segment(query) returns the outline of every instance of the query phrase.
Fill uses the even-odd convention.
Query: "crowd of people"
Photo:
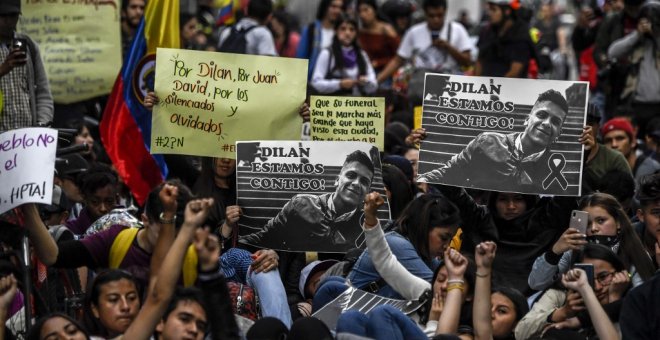
[[[315,196],[296,195],[260,233],[239,236],[238,224],[244,212],[237,203],[236,159],[173,155],[165,155],[169,177],[152,191],[140,206],[106,154],[98,133],[107,96],[65,105],[53,102],[39,48],[27,34],[15,33],[23,0],[0,1],[0,133],[31,126],[60,128],[60,148],[84,144],[80,152],[57,156],[52,204],[25,204],[0,215],[0,321],[0,339],[611,339],[657,339],[660,335],[660,152],[660,24],[660,3],[649,0],[574,0],[560,8],[554,1],[483,0],[483,18],[475,23],[464,9],[456,22],[447,16],[450,8],[458,10],[462,2],[442,0],[388,0],[244,1],[232,26],[218,22],[220,8],[211,0],[198,0],[196,13],[180,12],[181,48],[309,59],[307,95],[385,96],[385,148],[379,152],[391,221],[379,221],[375,214],[386,198],[370,189],[376,171],[369,154],[350,154],[337,176],[336,192]],[[581,197],[543,196],[501,191],[484,191],[429,183],[436,174],[451,171],[451,163],[418,181],[419,143],[424,143],[426,130],[414,127],[413,108],[423,103],[424,77],[427,72],[458,75],[588,81],[589,96],[584,127],[577,142],[583,145]],[[364,242],[345,253],[330,252],[337,237],[304,239],[320,252],[291,252],[254,248],[249,240],[286,244],[287,221],[297,219],[295,229],[326,230],[332,223],[355,222],[361,229],[343,232],[363,234]],[[354,310],[342,311],[333,328],[313,315],[354,287],[387,298],[418,301],[421,307],[408,315],[392,305],[382,304],[365,313]],[[121,49],[126,56],[149,2],[166,0],[121,0]],[[529,117],[545,111],[538,124],[555,119],[560,127],[569,109],[563,95],[551,90],[539,97]],[[533,131],[526,131],[517,139],[495,133],[476,140],[461,155],[466,160],[495,151],[485,144],[532,143]],[[503,183],[515,183],[521,166],[510,154],[494,163]],[[476,181],[494,177],[490,169],[463,161],[470,171],[454,171],[451,176]],[[160,103],[154,92],[143,101],[148,111]],[[309,101],[300,108],[301,125],[309,121]],[[244,35],[244,51],[234,51],[236,34]],[[312,206],[324,212],[313,219],[303,214]],[[582,229],[573,224],[576,216],[587,216]],[[559,18],[574,15],[575,23],[560,22]],[[560,128],[554,129],[548,139],[557,138]],[[541,155],[548,143],[533,152]]]

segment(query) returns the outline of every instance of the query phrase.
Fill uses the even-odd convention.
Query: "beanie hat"
[[[609,132],[615,130],[623,130],[628,136],[632,141],[634,133],[632,125],[628,119],[618,117],[620,118],[614,118],[606,122],[602,127],[600,132],[603,137]]]
[[[315,273],[329,269],[331,267],[339,261],[335,260],[332,260],[318,261],[318,260],[312,262],[303,268],[300,278],[299,283],[299,289],[304,299],[311,298],[306,296],[305,292],[305,288],[308,283],[308,281]]]
[[[21,10],[21,0],[4,0],[0,1],[0,14],[20,14]]]

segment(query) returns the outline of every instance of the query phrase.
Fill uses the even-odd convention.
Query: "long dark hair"
[[[106,284],[124,279],[133,283],[138,291],[138,296],[142,296],[141,291],[141,287],[139,283],[133,275],[126,271],[118,269],[110,269],[101,272],[93,280],[87,292],[85,299],[83,322],[86,329],[93,335],[105,337],[110,337],[114,335],[108,333],[107,329],[101,324],[100,320],[96,319],[92,311],[92,306],[98,306],[102,287]]]
[[[273,19],[275,19],[282,24],[284,30],[283,35],[284,35],[282,44],[277,52],[281,55],[287,48],[289,44],[289,36],[292,30],[292,26],[291,19],[289,15],[286,11],[282,10],[277,10],[272,13]],[[274,34],[274,31],[271,27],[271,30]],[[269,26],[273,26],[269,24]]]
[[[357,37],[358,25],[356,20],[346,15],[341,15],[339,19],[335,23],[334,27],[335,31],[331,47],[331,51],[335,64],[331,72],[340,71],[344,69],[344,63],[342,50],[342,46],[336,33],[337,29],[344,23],[351,25],[355,28],[356,32],[355,38],[351,44],[356,53],[358,70],[358,74],[361,76],[366,75],[367,69],[367,63],[363,55],[362,50],[359,45]]]
[[[627,268],[620,258],[608,247],[604,245],[598,244],[590,244],[585,245],[583,249],[579,251],[577,257],[576,256],[577,263],[584,261],[585,258],[596,259],[604,261],[609,263],[618,272],[622,271]]]
[[[407,206],[396,221],[397,228],[400,234],[405,237],[410,241],[420,257],[429,267],[432,259],[428,246],[428,235],[431,230],[436,227],[444,227],[455,226],[460,223],[460,216],[459,209],[452,203],[444,197],[439,195],[430,195],[426,194],[418,197]]]
[[[389,200],[391,216],[392,219],[398,219],[403,210],[414,198],[410,183],[403,172],[395,166],[387,163],[382,164],[383,181],[386,187],[391,193],[391,199]]]
[[[220,188],[218,188],[215,182],[215,158],[210,157],[202,158],[201,167],[201,174],[197,181],[193,187],[193,191],[197,197],[210,197],[214,198],[214,205],[209,214],[206,222],[213,228],[214,228],[225,219],[225,212],[226,206],[225,202],[228,198],[223,196]],[[236,192],[236,168],[231,175],[227,177],[227,182],[229,187],[230,195],[235,198]]]
[[[44,316],[38,319],[31,329],[26,339],[29,340],[41,340],[41,331],[45,323],[49,320],[55,317],[60,317],[67,320],[72,324],[76,326],[79,330],[85,334],[86,339],[90,339],[90,335],[88,331],[75,319],[68,315],[60,312],[55,312]]]
[[[595,193],[581,198],[578,208],[583,209],[596,206],[606,210],[608,214],[612,216],[619,226],[619,230],[620,246],[617,254],[627,269],[634,266],[642,279],[646,280],[653,276],[655,268],[640,239],[634,230],[631,223],[622,206],[613,196],[603,193]]]

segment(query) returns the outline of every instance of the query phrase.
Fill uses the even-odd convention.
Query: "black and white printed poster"
[[[479,189],[530,194],[544,194],[566,196],[581,196],[582,161],[583,147],[579,142],[586,115],[588,83],[584,82],[559,81],[427,74],[425,82],[422,127],[426,129],[427,137],[421,144],[418,181]]]
[[[349,288],[332,301],[324,306],[312,315],[322,321],[333,331],[336,330],[337,322],[341,314],[347,311],[354,310],[366,314],[375,308],[382,305],[389,305],[399,310],[404,314],[409,315],[415,312],[423,305],[423,301],[413,300],[402,300],[387,298],[351,287]]]
[[[259,247],[285,251],[345,252],[351,249],[365,246],[361,225],[364,220],[363,208],[365,195],[374,190],[385,196],[378,148],[364,142],[293,141],[259,141],[255,142],[237,142],[237,201],[243,212],[239,222],[239,242]],[[378,217],[382,224],[390,218],[388,201],[378,210]]]

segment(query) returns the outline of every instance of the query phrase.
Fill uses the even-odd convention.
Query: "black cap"
[[[20,14],[21,12],[21,0],[3,0],[1,1],[0,2],[0,14],[5,14],[3,15],[12,14]]]
[[[79,154],[71,154],[60,157],[56,162],[57,177],[75,176],[80,173],[88,170],[90,166],[88,162]]]

